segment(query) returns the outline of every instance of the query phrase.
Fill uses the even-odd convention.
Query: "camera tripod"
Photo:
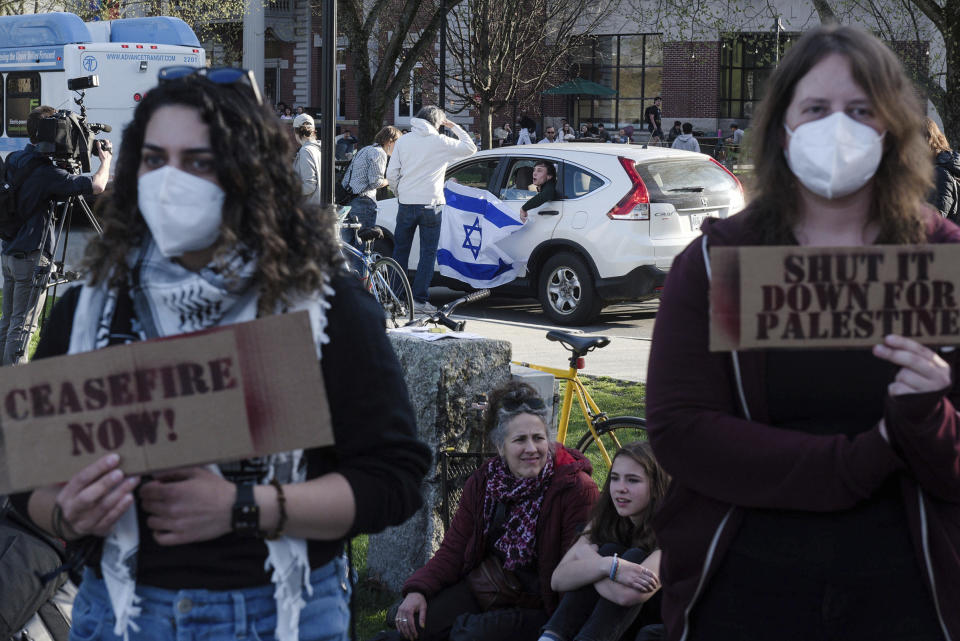
[[[102,235],[102,228],[82,195],[74,195],[61,202],[51,201],[48,206],[49,222],[45,222],[40,246],[41,252],[34,267],[27,308],[27,313],[22,326],[15,356],[14,363],[19,363],[26,353],[32,336],[39,325],[45,309],[37,309],[44,298],[47,290],[53,287],[53,297],[56,298],[56,287],[80,279],[81,273],[74,271],[68,271],[64,269],[71,222],[74,209],[78,205],[98,235]],[[44,254],[51,228],[53,229],[54,240],[49,260]]]

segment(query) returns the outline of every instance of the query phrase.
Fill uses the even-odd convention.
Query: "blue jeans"
[[[434,272],[442,218],[439,205],[437,211],[430,205],[399,204],[394,234],[394,259],[406,270],[414,235],[418,227],[420,231],[420,256],[412,287],[413,297],[416,302],[427,302],[429,293],[429,288]]]
[[[228,591],[188,590],[175,591],[138,585],[137,593],[142,599],[139,603],[141,614],[132,621],[141,629],[129,634],[130,641],[274,641],[277,622],[273,583],[266,586]],[[301,641],[347,641],[349,634],[349,601],[351,588],[347,576],[346,559],[339,557],[310,573],[313,595],[302,594],[306,604],[300,614],[299,637]],[[121,641],[113,632],[115,620],[105,584],[88,567],[74,603],[70,641]]]
[[[48,260],[37,250],[24,257],[16,257],[9,255],[0,255],[0,264],[2,264],[3,286],[2,317],[0,315],[0,364],[5,365],[27,363],[26,351],[17,359],[16,354],[25,331],[31,336],[36,329],[46,298],[46,290],[41,291],[36,302],[32,307],[30,301],[35,268],[38,263],[49,264]]]

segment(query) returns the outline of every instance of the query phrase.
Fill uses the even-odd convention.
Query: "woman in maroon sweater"
[[[586,522],[599,491],[590,476],[593,467],[579,452],[550,441],[546,425],[547,411],[543,401],[529,385],[513,381],[490,393],[485,421],[489,436],[500,455],[485,462],[467,481],[456,513],[436,554],[403,584],[404,598],[396,613],[396,628],[405,638],[426,641],[466,638],[491,641],[536,639],[540,628],[558,603],[558,595],[551,590],[551,574]],[[519,603],[484,610],[465,578],[488,557],[494,557],[519,583],[524,596]]]
[[[665,287],[655,328],[648,383],[648,422],[655,453],[674,481],[654,524],[662,549],[663,612],[669,640],[868,640],[959,641],[960,631],[960,422],[957,417],[956,350],[934,351],[901,336],[890,336],[872,349],[709,353],[709,248],[724,245],[861,246],[875,244],[960,242],[960,231],[923,204],[931,176],[929,154],[920,135],[924,110],[894,54],[874,37],[856,28],[831,26],[809,32],[789,50],[773,77],[754,131],[757,192],[745,213],[713,224],[675,260]]]

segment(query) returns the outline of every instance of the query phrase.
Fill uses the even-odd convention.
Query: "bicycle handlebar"
[[[464,296],[448,303],[430,315],[408,322],[405,326],[419,327],[423,327],[430,323],[437,325],[442,325],[454,331],[460,332],[464,330],[465,325],[465,321],[454,321],[448,317],[460,304],[474,302],[488,297],[491,293],[489,289],[482,289]]]

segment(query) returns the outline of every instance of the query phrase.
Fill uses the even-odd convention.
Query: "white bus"
[[[95,75],[99,77],[99,86],[87,89],[84,100],[88,122],[106,124],[112,127],[112,133],[100,133],[97,138],[109,138],[118,152],[124,126],[132,119],[134,108],[148,90],[156,85],[159,68],[176,65],[205,66],[205,53],[192,29],[180,19],[171,17],[149,17],[85,23],[72,12],[0,16],[0,73],[2,77],[0,155],[24,148],[27,143],[26,120],[30,111],[40,105],[80,112],[74,101],[77,94],[67,88],[67,79]],[[98,163],[94,157],[94,170]]]

